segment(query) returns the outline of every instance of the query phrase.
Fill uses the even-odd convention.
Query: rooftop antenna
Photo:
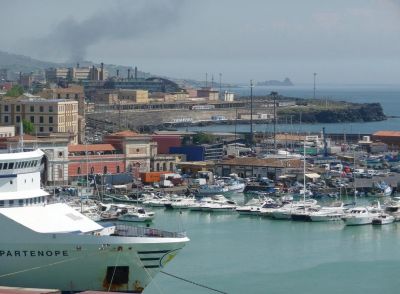
[[[211,84],[211,88],[215,87],[214,86],[214,75],[212,74]]]
[[[222,100],[220,99],[225,100],[223,99],[222,98],[222,73],[219,73],[219,99]]]
[[[208,86],[208,73],[205,73],[205,88],[209,87]]]

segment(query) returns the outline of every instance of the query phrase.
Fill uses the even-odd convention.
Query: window
[[[40,116],[39,119],[39,123],[43,123],[44,121],[44,120],[43,116]]]
[[[8,165],[8,169],[13,169],[14,165],[13,161],[12,163],[11,161]]]
[[[92,175],[94,172],[94,167],[91,167],[90,172]]]
[[[9,111],[9,106],[8,105],[4,105],[4,111],[7,112]]]
[[[79,166],[77,169],[77,174],[81,174],[81,168]]]
[[[59,92],[57,95],[58,100],[59,99],[61,98],[61,94]]]
[[[14,200],[9,200],[9,206],[13,206],[14,204]]]
[[[49,123],[52,124],[53,122],[53,117],[51,115],[49,118]]]
[[[4,116],[4,122],[7,123],[9,122],[9,118],[6,114],[6,116]]]
[[[20,116],[16,116],[16,122],[19,123],[20,123],[21,119],[21,117]]]
[[[39,109],[40,112],[43,112],[44,111],[44,107],[42,106],[40,106]]]
[[[0,203],[0,207],[4,207],[4,200],[1,200]]]
[[[3,169],[7,169],[8,163],[3,163]]]
[[[107,172],[107,166],[104,166],[103,169],[103,174],[106,174]]]
[[[78,99],[78,94],[75,94],[75,99]]]
[[[116,168],[116,172],[119,173],[120,173],[120,166],[117,166]]]
[[[30,106],[30,112],[34,112],[34,106]]]
[[[49,127],[49,132],[53,132],[53,127]]]
[[[24,202],[24,199],[19,199],[18,202],[19,206],[23,206]]]
[[[39,130],[40,132],[44,132],[44,128],[42,127],[40,127]]]
[[[30,116],[30,122],[33,123],[35,122],[34,116]]]
[[[0,171],[3,167],[3,163],[0,163]]]
[[[53,106],[49,106],[49,112],[53,112]]]
[[[69,93],[66,94],[66,99],[69,99]]]
[[[16,112],[20,112],[20,105],[16,105]]]

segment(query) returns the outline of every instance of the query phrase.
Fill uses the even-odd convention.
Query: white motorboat
[[[366,207],[356,207],[351,209],[346,212],[342,218],[346,225],[359,225],[372,224],[372,220],[376,217],[378,216],[378,212],[371,210]]]
[[[253,198],[244,205],[240,206],[237,206],[236,211],[241,215],[258,215],[262,207],[264,202],[260,199],[256,198]]]
[[[309,214],[311,221],[315,222],[334,221],[341,221],[345,213],[345,208],[343,202],[337,202],[339,203],[335,203],[331,206],[325,206],[320,209]]]
[[[230,191],[228,189],[228,188],[221,185],[200,185],[198,189],[196,195],[201,197],[203,196],[207,196],[225,193]]]
[[[381,213],[372,219],[372,224],[375,225],[381,225],[393,223],[395,221],[395,217],[386,213]]]
[[[64,292],[105,291],[142,292],[161,268],[165,266],[189,240],[184,233],[175,233],[149,228],[118,224],[119,225],[102,226],[64,203],[54,202],[40,186],[40,164],[44,154],[41,150],[27,151],[22,149],[20,151],[0,154],[0,228],[2,235],[0,242],[0,285],[5,286],[31,288],[50,288],[59,289]]]
[[[179,197],[177,198],[171,199],[170,203],[169,203],[164,206],[169,207],[175,209],[188,209],[196,203],[196,199],[193,197],[189,198],[185,197]]]
[[[155,213],[150,211],[146,211],[144,208],[140,207],[137,208],[128,210],[128,212],[118,217],[118,220],[122,221],[133,222],[149,222],[153,220],[155,216]]]

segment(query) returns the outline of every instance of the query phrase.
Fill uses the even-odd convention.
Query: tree
[[[14,85],[8,92],[7,90],[6,96],[13,97],[17,97],[21,96],[24,92],[24,90],[22,86],[18,85]]]
[[[207,133],[203,133],[201,132],[194,135],[193,136],[193,143],[196,144],[211,144],[215,142],[216,140],[215,136],[211,134]]]
[[[23,121],[22,119],[23,129],[24,134],[33,134],[35,129],[35,127],[33,123],[29,121],[24,119]]]

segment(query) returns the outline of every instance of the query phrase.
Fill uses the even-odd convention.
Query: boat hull
[[[172,243],[134,244],[133,239],[129,242],[110,242],[109,238],[100,238],[92,244],[87,244],[79,239],[66,243],[54,243],[49,239],[41,244],[27,243],[23,244],[1,243],[0,254],[1,265],[0,272],[0,284],[4,286],[35,288],[53,288],[71,292],[88,290],[105,291],[116,291],[140,293],[167,262],[171,260],[183,245],[179,243]]]

